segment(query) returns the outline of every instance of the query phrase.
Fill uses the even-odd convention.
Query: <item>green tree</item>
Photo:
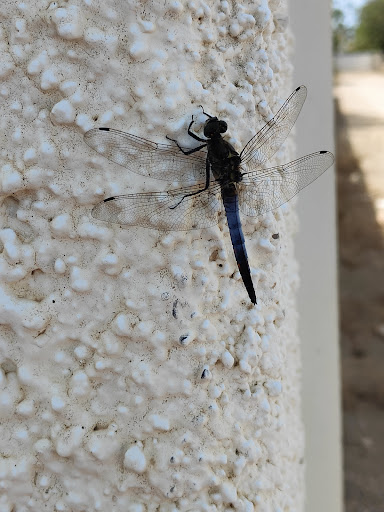
[[[354,49],[357,50],[377,50],[384,51],[384,0],[371,0],[361,9],[359,19],[359,24],[356,30]]]
[[[333,9],[332,14],[332,30],[333,52],[337,53],[341,52],[345,50],[346,32],[346,28],[344,24],[344,16],[343,12],[339,9]]]

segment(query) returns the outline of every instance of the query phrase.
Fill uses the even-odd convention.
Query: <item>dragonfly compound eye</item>
[[[227,130],[227,123],[224,121],[220,120],[218,123],[219,125],[219,129],[220,133],[225,133]]]

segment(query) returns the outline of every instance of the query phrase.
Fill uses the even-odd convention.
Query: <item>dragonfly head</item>
[[[220,120],[216,117],[211,117],[205,122],[204,129],[204,135],[209,138],[216,137],[223,133],[227,132],[227,124],[224,120]]]

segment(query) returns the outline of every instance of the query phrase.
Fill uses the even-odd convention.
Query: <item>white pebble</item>
[[[230,352],[227,350],[222,354],[221,358],[222,364],[227,368],[232,368],[234,364],[234,359]]]
[[[131,334],[132,332],[132,327],[129,319],[127,315],[120,313],[115,318],[113,322],[113,328],[115,333],[120,336],[127,336]]]
[[[9,228],[5,228],[0,231],[0,240],[3,244],[5,253],[9,262],[12,263],[17,263],[20,259],[20,255],[21,257],[19,242],[17,238],[16,234],[13,230]]]
[[[242,359],[241,361],[240,359],[239,366],[241,371],[247,374],[251,374],[252,370],[251,366],[250,365],[246,360]]]
[[[43,141],[40,146],[40,150],[41,154],[47,157],[49,157],[55,154],[55,147],[51,143],[47,141]]]
[[[205,319],[201,324],[201,328],[205,330],[209,329],[209,328],[211,325],[210,321],[207,319]]]
[[[54,235],[61,236],[68,236],[71,232],[73,228],[71,220],[69,213],[64,213],[53,218],[51,222],[51,228]]]
[[[259,405],[261,410],[265,411],[266,412],[270,412],[271,409],[270,404],[267,398],[263,398],[265,399],[262,399]]]
[[[28,65],[27,70],[28,74],[34,76],[41,72],[44,68],[45,65],[47,61],[47,57],[46,53],[42,53],[44,54],[41,54],[36,58],[30,61]]]
[[[30,417],[34,412],[34,404],[33,400],[30,400],[26,399],[19,403],[16,409],[17,413],[21,415],[26,417]]]
[[[77,82],[76,82],[72,80],[66,80],[61,83],[59,87],[60,90],[64,95],[69,96],[73,94],[76,90],[78,85]]]
[[[149,416],[149,420],[155,430],[164,431],[168,431],[170,430],[170,426],[169,421],[167,418],[163,418],[156,414],[154,414]]]
[[[137,473],[141,474],[145,472],[147,463],[145,456],[142,450],[136,444],[127,450],[124,457],[124,464],[125,468],[130,469]]]
[[[232,483],[226,482],[220,486],[221,495],[224,503],[233,503],[237,501],[237,492],[236,488]]]
[[[16,28],[15,35],[15,41],[22,43],[24,43],[28,42],[29,38],[28,32],[27,31],[27,27],[26,20],[21,18],[17,18],[15,21],[15,30]]]
[[[64,261],[60,258],[57,258],[55,261],[54,268],[56,273],[60,274],[64,274],[66,270],[66,265]]]
[[[59,80],[56,75],[52,69],[46,69],[41,75],[41,90],[46,91],[54,89],[58,86]]]
[[[109,459],[116,453],[119,448],[120,444],[118,440],[104,437],[98,437],[97,435],[93,435],[88,444],[89,451],[95,456],[98,460],[105,461]]]
[[[54,123],[59,125],[62,124],[69,124],[74,122],[76,113],[74,108],[68,100],[64,99],[54,105],[51,111],[51,118]]]
[[[78,345],[74,350],[75,356],[76,354],[77,359],[81,360],[86,358],[89,356],[90,352],[88,347],[84,345]]]
[[[50,451],[52,447],[52,444],[50,440],[48,439],[44,439],[44,438],[37,441],[36,441],[33,447],[37,453],[46,453]]]
[[[17,374],[19,379],[22,384],[29,384],[29,385],[33,384],[34,379],[31,371],[29,367],[23,365],[18,368],[18,370]]]
[[[87,375],[84,371],[78,371],[76,372],[75,372],[71,379],[70,386],[71,384],[73,394],[77,396],[87,396],[90,390],[90,386],[89,379]]]
[[[78,267],[73,267],[71,271],[71,282],[70,280],[71,287],[74,291],[81,292],[85,292],[90,290],[91,286],[89,281],[86,277],[84,271]]]
[[[82,20],[81,20],[79,7],[74,5],[70,5],[69,7],[56,9],[52,18],[53,22],[55,23],[57,32],[63,39],[70,40],[78,39],[82,36],[83,30]]]
[[[94,238],[103,241],[107,240],[110,236],[110,232],[108,228],[94,224],[90,222],[85,222],[77,226],[77,232],[81,238],[87,238],[91,239]]]
[[[274,245],[268,239],[264,238],[260,238],[259,241],[259,246],[265,250],[267,252],[271,253],[275,251],[276,249]]]
[[[281,381],[277,380],[268,380],[264,385],[268,392],[269,397],[270,396],[278,396],[282,391],[282,386]]]
[[[24,156],[23,158],[25,163],[28,164],[36,163],[36,161],[37,157],[35,148],[29,148],[24,152]]]
[[[64,409],[66,405],[66,402],[60,397],[55,395],[51,397],[51,403],[52,409],[56,411],[60,411]]]
[[[240,34],[243,29],[240,25],[239,23],[235,22],[230,25],[229,33],[230,32],[231,37],[236,37]]]
[[[153,23],[149,21],[143,21],[143,19],[140,23],[142,27],[144,33],[151,33],[155,31],[156,27],[155,27],[154,23]]]
[[[1,171],[1,187],[4,192],[9,193],[13,193],[20,189],[22,185],[22,177],[20,173],[14,169],[11,165],[7,164],[2,167]]]

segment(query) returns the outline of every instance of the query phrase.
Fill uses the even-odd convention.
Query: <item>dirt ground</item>
[[[337,157],[339,240],[339,276],[343,405],[345,512],[384,512],[384,240],[384,73],[341,73],[335,78]]]

